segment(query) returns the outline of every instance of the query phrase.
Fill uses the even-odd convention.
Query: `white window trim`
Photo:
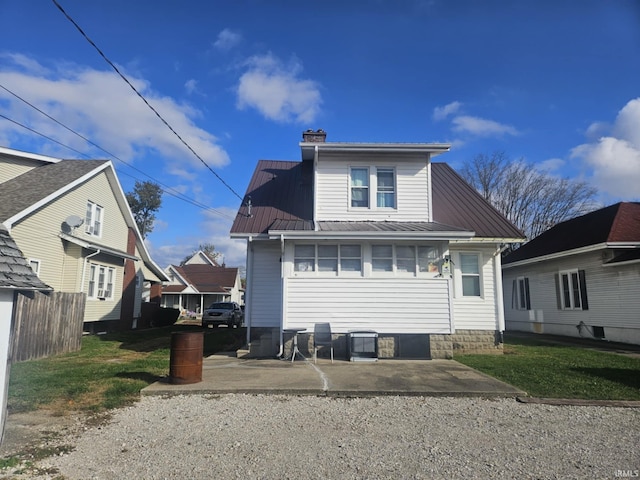
[[[569,270],[563,270],[558,272],[559,278],[560,298],[562,310],[584,310],[584,299],[582,298],[579,269],[571,269]],[[574,295],[574,291],[572,283],[572,275],[576,274],[578,285],[578,295],[580,298],[580,306],[576,306]],[[566,274],[569,286],[570,305],[567,306],[565,302],[563,280],[563,278]]]
[[[398,192],[397,169],[393,166],[368,166],[350,165],[348,179],[348,210],[353,211],[377,210],[390,212],[398,210]],[[367,170],[369,182],[367,187],[368,191],[368,206],[362,207],[352,206],[352,184],[351,180],[352,176],[352,170],[357,169]],[[393,171],[394,188],[393,192],[394,196],[394,207],[379,207],[377,202],[378,186],[378,170]]]
[[[314,246],[315,257],[314,258],[314,266],[313,270],[305,271],[301,271],[295,270],[295,263],[296,259],[295,254],[295,244],[293,248],[293,258],[292,267],[294,276],[342,277],[362,277],[364,274],[364,257],[363,252],[364,248],[362,244],[356,243],[331,243],[311,244],[301,243],[297,245],[310,245]],[[337,246],[337,271],[319,271],[319,251],[318,247],[322,245],[333,245]],[[344,246],[350,246],[352,245],[356,245],[360,247],[360,271],[342,270],[342,259],[343,259],[341,247]],[[357,257],[344,257],[345,260],[350,259],[354,259]],[[312,258],[310,257],[297,257],[303,259]]]
[[[85,220],[86,224],[85,227],[85,231],[87,234],[97,238],[101,238],[104,227],[104,221],[105,211],[104,207],[92,201],[88,200],[87,203],[87,210]],[[99,231],[97,235],[95,232],[95,226],[97,222],[97,214],[98,210],[100,212]]]
[[[515,279],[515,306],[516,310],[524,311],[531,310],[531,308],[527,308],[527,304],[531,307],[530,288],[528,277],[520,276]],[[522,297],[523,292],[524,294],[524,302],[523,304]],[[524,293],[521,288],[521,284],[524,287]]]
[[[96,263],[90,263],[89,270],[89,283],[87,289],[87,298],[93,300],[98,300],[102,301],[109,300],[114,300],[117,274],[115,267],[108,266]],[[107,289],[109,278],[111,281],[111,290]],[[101,283],[100,279],[102,269],[104,277]],[[92,293],[90,286],[92,282],[94,286]]]
[[[32,258],[29,258],[28,261],[31,268],[35,274],[35,275],[39,277],[40,276],[41,260]],[[34,265],[35,263],[35,267],[34,269]]]
[[[469,301],[476,301],[479,299],[484,299],[484,288],[483,265],[483,256],[482,252],[474,251],[462,251],[457,253],[456,258],[457,262],[454,262],[454,268],[456,280],[456,298]],[[477,257],[478,264],[479,290],[480,296],[472,295],[464,295],[463,284],[463,277],[469,275],[477,275],[475,274],[464,274],[462,271],[462,255],[473,255]]]

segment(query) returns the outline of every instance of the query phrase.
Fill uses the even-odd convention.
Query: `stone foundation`
[[[378,357],[382,359],[400,358],[429,359],[451,359],[457,354],[503,354],[503,347],[500,332],[483,330],[458,330],[453,334],[379,334],[378,339]],[[249,356],[253,357],[274,358],[279,352],[279,333],[278,329],[262,328],[253,328],[251,332],[251,342],[249,346]],[[298,334],[298,346],[301,353],[307,358],[313,358],[313,333],[306,332]],[[347,359],[347,336],[343,334],[333,334],[334,355],[335,359]],[[292,348],[292,334],[285,333],[283,355],[290,355]],[[319,357],[329,357],[328,347],[323,347],[319,352]]]

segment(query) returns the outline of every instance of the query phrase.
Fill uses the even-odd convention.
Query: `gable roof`
[[[640,202],[621,202],[560,223],[551,228],[522,246],[510,254],[504,259],[503,264],[507,264],[539,257],[596,245],[616,243],[627,243],[640,245]]]
[[[54,200],[79,184],[103,171],[106,173],[114,195],[123,214],[128,227],[133,228],[136,233],[136,245],[147,268],[161,280],[168,280],[164,272],[152,259],[138,229],[112,164],[109,160],[59,160],[51,159],[51,161],[28,171],[18,176],[0,184],[0,221],[10,230],[13,223],[46,204]],[[4,148],[1,153],[8,154],[14,154],[24,157],[32,155]],[[40,160],[41,156],[33,154],[34,158]]]
[[[444,163],[431,163],[432,193],[434,222],[319,222],[320,231],[335,231],[336,226],[346,231],[360,231],[433,232],[475,232],[475,237],[522,240],[525,236],[497,211],[450,167]],[[251,199],[251,216],[246,202],[241,206],[231,229],[231,234],[267,234],[270,230],[281,231],[314,231],[312,214],[313,200],[312,162],[274,161],[260,160],[257,165],[246,192],[246,197]]]
[[[47,164],[33,169],[5,182],[0,185],[0,222],[13,223],[12,219],[35,206],[38,206],[59,195],[58,191],[63,190],[99,168],[110,163],[106,160],[63,160],[59,162]]]
[[[53,289],[47,285],[38,278],[29,265],[27,261],[4,225],[0,223],[0,289],[49,291]]]
[[[238,273],[238,268],[230,268],[214,266],[209,264],[188,264],[181,266],[171,266],[185,282],[192,286],[200,293],[226,293],[235,286]],[[167,285],[163,287],[163,292],[168,293],[173,293],[182,291],[187,286]]]

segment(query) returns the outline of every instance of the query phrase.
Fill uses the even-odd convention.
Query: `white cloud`
[[[500,123],[495,121],[467,115],[454,117],[452,121],[454,126],[452,130],[462,133],[469,133],[477,136],[484,137],[510,135],[515,136],[519,134],[518,130],[512,126]]]
[[[574,147],[571,151],[571,157],[582,160],[592,172],[592,181],[602,193],[615,199],[628,200],[640,199],[640,97],[628,102],[620,111],[610,129],[610,133],[601,137],[597,140]],[[594,124],[600,127],[605,124]]]
[[[80,133],[113,154],[127,161],[133,161],[139,152],[151,152],[164,159],[167,163],[201,169],[202,165],[122,80],[115,73],[66,64],[60,68],[48,68],[25,56],[4,54],[5,61],[0,71],[0,83],[72,129]],[[230,162],[228,155],[217,143],[217,138],[206,131],[196,126],[195,121],[201,114],[197,109],[154,92],[147,80],[126,75],[133,85],[198,154],[213,166],[223,166]],[[102,158],[106,154],[89,146],[79,137],[57,125],[3,90],[0,90],[0,105],[7,116],[76,149]],[[26,131],[8,122],[0,122],[0,137],[12,138],[25,135]],[[43,153],[53,154],[51,147],[42,145]],[[69,152],[65,150],[62,155],[69,156]]]
[[[198,84],[197,80],[193,79],[189,79],[185,84],[185,89],[190,96],[192,94],[198,92]]]
[[[438,121],[443,120],[452,115],[458,112],[462,106],[462,103],[458,101],[454,101],[442,107],[436,107],[433,112],[433,120]]]
[[[223,51],[227,51],[231,49],[237,45],[242,41],[242,37],[240,34],[229,29],[223,29],[218,35],[217,39],[213,45],[216,49]]]
[[[536,167],[541,171],[550,172],[554,172],[560,170],[566,163],[564,159],[558,158],[551,158],[538,163],[537,163]]]
[[[246,63],[248,69],[240,78],[237,88],[237,105],[238,109],[253,108],[257,110],[268,119],[280,122],[312,123],[319,114],[322,101],[318,83],[314,81],[298,78],[303,66],[294,58],[287,66],[279,59],[270,53],[265,55],[251,57]]]

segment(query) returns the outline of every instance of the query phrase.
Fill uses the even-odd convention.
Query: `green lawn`
[[[146,386],[169,374],[171,331],[203,331],[199,326],[173,325],[175,326],[83,337],[81,351],[44,359],[17,363],[11,366],[8,402],[9,412],[28,411],[43,407],[61,411],[78,409],[82,410],[97,411],[126,405],[138,399],[140,390]],[[204,341],[204,354],[208,355],[216,352],[238,348],[244,343],[245,329],[206,329]]]
[[[640,358],[632,358],[616,354],[578,347],[561,345],[530,339],[506,339],[503,355],[456,355],[455,360],[515,386],[527,392],[530,396],[539,397],[616,400],[640,400]]]

